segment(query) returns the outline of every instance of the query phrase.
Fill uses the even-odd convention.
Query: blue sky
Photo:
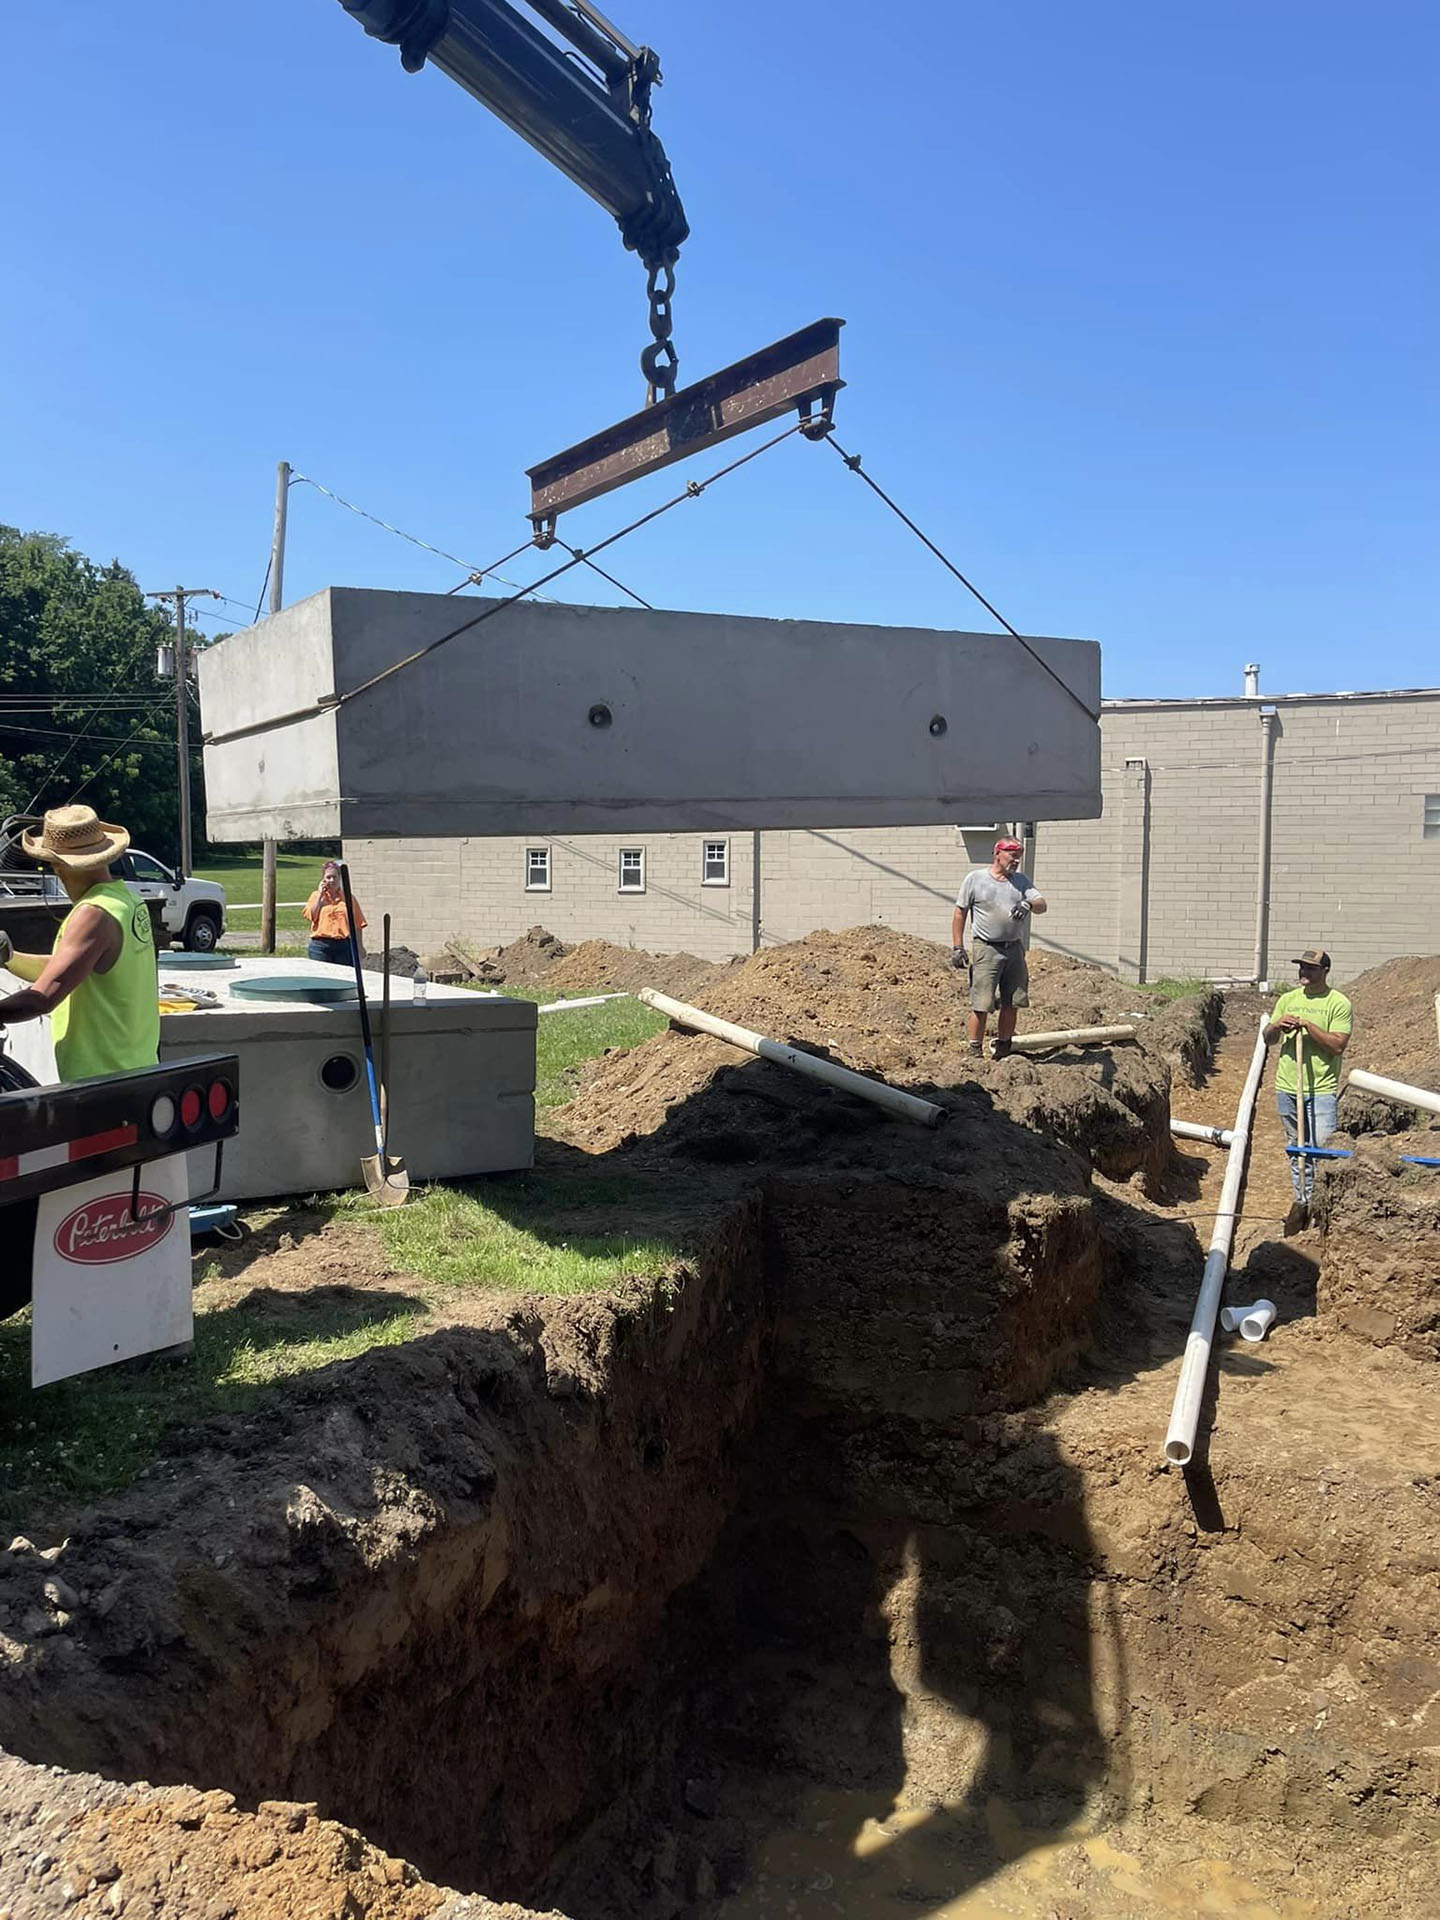
[[[1437,133],[1440,14],[1417,0],[1087,4],[857,6],[849,0],[612,0],[617,24],[660,49],[666,77],[655,111],[694,230],[677,272],[676,337],[688,380],[825,313],[845,317],[840,435],[1021,630],[1099,638],[1108,695],[1238,692],[1243,662],[1258,658],[1269,692],[1437,683]],[[486,563],[525,537],[525,467],[639,405],[644,275],[602,211],[442,75],[408,76],[331,1],[10,0],[0,110],[9,292],[1,308],[0,520],[61,532],[97,558],[122,557],[149,587],[181,581],[255,599],[265,570],[276,459],[470,561]],[[612,567],[656,605],[947,627],[987,627],[983,614],[827,450],[794,440],[615,551]],[[287,599],[331,583],[447,589],[456,571],[298,487],[292,495]],[[674,490],[674,471],[572,515],[568,536],[588,543]],[[572,578],[566,598],[614,598]]]

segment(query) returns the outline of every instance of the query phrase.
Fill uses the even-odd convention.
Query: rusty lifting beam
[[[774,419],[795,406],[816,437],[827,431],[835,394],[846,384],[839,376],[839,333],[843,320],[826,317],[685,388],[527,470],[532,492],[531,519],[538,547],[551,545],[558,516],[629,482]]]

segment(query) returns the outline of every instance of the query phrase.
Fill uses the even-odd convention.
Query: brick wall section
[[[1399,953],[1440,951],[1440,839],[1422,837],[1424,795],[1440,793],[1440,692],[1199,702],[1112,702],[1102,716],[1104,816],[1096,821],[1038,823],[1033,867],[1052,909],[1035,927],[1035,942],[1137,976],[1250,977],[1254,964],[1261,780],[1261,704],[1275,706],[1268,973],[1287,978],[1289,956],[1317,939],[1331,948],[1341,981]],[[388,907],[397,940],[426,952],[458,932],[486,945],[503,943],[538,923],[570,942],[596,936],[657,951],[684,949],[712,959],[751,951],[754,867],[752,835],[729,835],[730,884],[703,886],[700,834],[349,843],[356,888],[375,927]],[[770,945],[816,929],[878,922],[945,942],[958,881],[969,866],[987,863],[993,834],[946,827],[762,834],[759,871],[762,939]],[[646,848],[646,891],[635,895],[618,890],[618,855],[623,845]],[[524,890],[526,844],[551,847],[551,891]]]

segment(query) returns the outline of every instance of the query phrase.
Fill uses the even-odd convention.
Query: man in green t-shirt
[[[1276,1077],[1277,1105],[1289,1145],[1298,1143],[1299,1099],[1304,1099],[1306,1144],[1320,1147],[1336,1129],[1340,1059],[1352,1032],[1353,1018],[1350,1000],[1329,985],[1330,956],[1321,948],[1311,948],[1297,958],[1299,986],[1280,995],[1264,1032],[1265,1043],[1280,1048]],[[1314,1162],[1301,1156],[1290,1156],[1290,1169],[1297,1202],[1306,1207],[1312,1192]]]

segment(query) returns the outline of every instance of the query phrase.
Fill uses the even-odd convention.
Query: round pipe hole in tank
[[[321,1085],[332,1093],[343,1094],[352,1090],[359,1082],[359,1064],[355,1057],[344,1053],[338,1053],[328,1057],[320,1066],[318,1075]]]

